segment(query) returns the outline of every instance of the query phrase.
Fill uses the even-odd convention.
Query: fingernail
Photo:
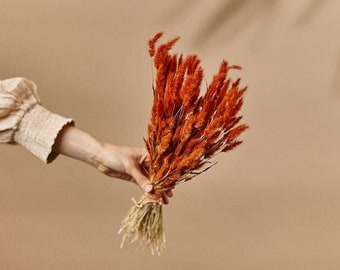
[[[150,184],[146,184],[144,187],[144,190],[147,192],[151,192],[153,188],[154,187]]]

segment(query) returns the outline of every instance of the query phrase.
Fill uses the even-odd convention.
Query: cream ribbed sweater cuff
[[[19,144],[23,146],[32,153],[42,160],[47,163],[51,162],[59,154],[53,152],[52,148],[56,138],[58,134],[64,126],[70,123],[74,123],[72,119],[65,118],[59,115],[52,113],[46,109],[42,106],[37,104],[28,111],[22,119],[19,125],[18,129],[15,134],[14,141]]]

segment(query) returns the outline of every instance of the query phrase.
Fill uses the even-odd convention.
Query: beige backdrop
[[[130,198],[142,194],[137,187],[122,181],[106,177],[87,165],[62,156],[47,166],[20,147],[1,145],[0,214],[0,270],[66,269],[245,269],[249,270],[284,269],[340,269],[340,75],[340,2],[336,0],[302,0],[298,1],[260,0],[175,0],[120,1],[108,0],[0,0],[0,79],[23,75],[36,82],[43,104],[54,112],[74,118],[78,126],[103,140],[117,144],[143,146],[152,98],[150,60],[148,56],[146,42],[157,31],[165,31],[165,38],[182,37],[174,51],[200,54],[208,82],[223,58],[245,67],[239,74],[249,87],[243,109],[244,119],[252,128],[243,135],[244,144],[235,151],[218,157],[218,165],[191,182],[178,187],[170,204],[164,208],[167,249],[160,257],[138,250],[134,244],[119,249],[120,238],[117,234],[121,220],[132,204]]]

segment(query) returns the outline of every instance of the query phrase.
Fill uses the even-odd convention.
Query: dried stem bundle
[[[201,84],[203,77],[203,72],[199,58],[195,55],[189,55],[185,57],[168,53],[179,38],[173,39],[156,47],[156,43],[163,34],[158,32],[149,42],[149,53],[152,58],[156,72],[156,78],[153,86],[154,96],[150,122],[148,126],[148,136],[145,141],[150,157],[150,165],[149,170],[150,180],[154,187],[152,192],[144,195],[132,208],[124,220],[120,231],[124,233],[122,244],[126,238],[132,242],[137,240],[151,248],[152,253],[159,252],[164,248],[165,240],[162,225],[162,197],[163,193],[174,188],[179,183],[185,182],[200,174],[215,164],[210,161],[212,157],[221,152],[230,151],[242,142],[236,138],[248,127],[243,124],[239,125],[241,118],[238,113],[243,103],[243,95],[246,89],[240,87],[240,78],[233,82],[228,76],[228,70],[241,68],[234,65],[230,66],[226,61],[222,61],[219,70],[212,80],[205,93],[201,93]]]

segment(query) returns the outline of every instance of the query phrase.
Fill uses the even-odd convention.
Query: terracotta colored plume
[[[146,143],[150,156],[150,176],[156,194],[173,188],[177,183],[189,180],[211,166],[210,158],[220,152],[225,152],[232,149],[241,143],[237,138],[248,126],[238,124],[242,117],[237,115],[243,103],[242,97],[246,88],[240,88],[240,79],[233,81],[227,77],[229,69],[240,69],[240,66],[230,66],[226,61],[222,62],[218,71],[204,95],[201,91],[201,84],[203,77],[203,71],[199,59],[195,54],[185,57],[169,54],[170,50],[179,38],[173,39],[157,47],[156,43],[163,33],[157,33],[149,42],[149,54],[153,59],[156,70],[156,78],[154,86],[154,98]]]
[[[133,242],[137,240],[149,247],[153,253],[159,253],[163,250],[165,243],[162,221],[162,200],[164,192],[172,189],[179,183],[187,181],[208,169],[213,165],[211,158],[217,154],[231,150],[242,142],[237,138],[248,126],[239,123],[242,117],[238,115],[242,105],[245,88],[240,87],[240,78],[234,81],[227,76],[230,69],[240,69],[239,66],[229,65],[226,61],[222,61],[219,70],[204,93],[200,90],[203,77],[203,72],[199,58],[195,55],[184,56],[182,55],[170,54],[170,50],[179,38],[176,38],[158,46],[155,45],[163,33],[157,33],[149,42],[149,53],[152,58],[156,72],[156,77],[153,87],[153,103],[150,122],[148,126],[148,135],[145,141],[150,157],[149,173],[151,182],[154,187],[152,193],[145,193],[141,198],[131,209],[127,216],[123,221],[120,232],[123,232],[122,246],[126,238]]]

